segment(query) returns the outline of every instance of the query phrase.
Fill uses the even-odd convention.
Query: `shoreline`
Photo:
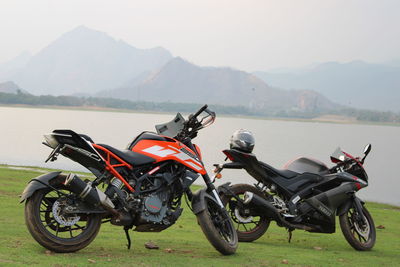
[[[289,118],[275,117],[252,116],[246,115],[220,114],[219,116],[217,113],[217,117],[233,118],[252,119],[259,120],[282,121],[302,122],[317,123],[345,124],[350,125],[366,125],[385,126],[400,127],[400,123],[381,122],[363,121],[359,121],[354,118],[344,116],[330,115],[329,114],[320,116],[315,118],[305,119],[307,118],[295,118],[287,117]],[[78,111],[110,112],[121,113],[153,114],[163,114],[167,115],[171,114],[175,115],[175,112],[162,111],[148,110],[140,110],[122,109],[112,108],[93,106],[73,106],[39,105],[11,104],[13,105],[0,104],[0,107],[11,108],[22,108],[59,110]]]

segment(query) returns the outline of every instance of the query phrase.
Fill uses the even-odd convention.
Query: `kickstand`
[[[128,251],[131,247],[131,241],[129,233],[129,227],[125,226],[124,229],[126,237],[128,242],[127,247]]]
[[[288,243],[290,243],[292,238],[292,234],[293,230],[292,229],[288,229]]]

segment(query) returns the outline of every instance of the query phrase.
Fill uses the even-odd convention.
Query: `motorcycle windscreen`
[[[156,125],[155,127],[158,134],[173,138],[174,137],[184,128],[185,119],[183,117],[180,113],[177,113],[176,117],[171,121],[167,123]]]
[[[332,162],[335,163],[337,163],[345,161],[347,158],[347,157],[343,151],[342,151],[340,147],[337,147],[335,151],[332,153],[330,157]]]

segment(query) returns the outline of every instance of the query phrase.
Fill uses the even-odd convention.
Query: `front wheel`
[[[229,255],[234,254],[237,248],[238,244],[238,237],[232,222],[226,210],[220,207],[216,200],[207,197],[205,199],[206,209],[197,214],[197,219],[200,226],[203,232],[209,241],[221,254],[225,255]]]
[[[363,206],[362,210],[365,220],[362,219],[357,212],[356,207],[351,207],[348,211],[339,217],[340,226],[344,236],[348,242],[354,249],[362,251],[370,250],[374,246],[376,239],[376,232],[374,223],[372,218],[370,214],[367,209]]]
[[[25,209],[25,219],[27,227],[32,236],[39,244],[48,249],[55,252],[65,253],[77,251],[85,247],[91,243],[99,231],[101,223],[101,214],[82,214],[64,213],[69,207],[69,198],[66,198],[65,195],[72,195],[74,194],[60,184],[52,185],[60,190],[58,192],[47,188],[36,191],[26,202]],[[59,192],[65,193],[63,197]]]

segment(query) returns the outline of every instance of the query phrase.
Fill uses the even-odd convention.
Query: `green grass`
[[[252,243],[240,243],[237,253],[231,256],[222,256],[209,244],[198,225],[195,217],[188,208],[174,226],[160,233],[143,233],[131,232],[133,244],[131,251],[126,249],[126,241],[122,228],[108,224],[103,224],[98,237],[86,248],[73,254],[61,254],[49,253],[37,243],[31,237],[25,225],[24,218],[24,204],[19,204],[19,196],[27,182],[32,178],[39,175],[38,171],[43,169],[31,168],[27,170],[15,170],[3,165],[0,169],[0,205],[1,209],[0,222],[0,266],[84,266],[88,265],[107,266],[283,266],[400,266],[400,208],[387,205],[372,203],[366,203],[377,225],[383,225],[386,229],[377,229],[377,242],[373,250],[368,252],[357,252],[349,246],[338,228],[336,234],[315,234],[297,230],[293,232],[292,242],[288,244],[286,231],[272,223],[267,233],[260,239]],[[144,243],[151,240],[160,246],[160,250],[149,250],[144,247]],[[282,260],[287,260],[288,264],[284,264]]]

